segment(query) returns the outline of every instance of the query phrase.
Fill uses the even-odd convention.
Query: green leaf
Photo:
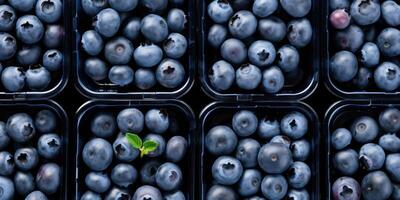
[[[151,152],[156,150],[158,146],[158,143],[152,140],[146,140],[143,145],[143,149],[145,153],[146,154],[147,154]]]
[[[143,144],[141,139],[138,135],[130,133],[126,133],[126,136],[125,136],[130,144],[135,148],[137,149],[141,149]]]

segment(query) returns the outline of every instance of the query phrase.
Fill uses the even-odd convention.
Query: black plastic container
[[[131,84],[127,87],[121,88],[110,83],[95,82],[88,77],[85,73],[82,66],[84,61],[87,56],[82,51],[80,42],[82,34],[92,26],[92,18],[86,15],[80,5],[81,0],[72,0],[74,5],[73,10],[74,15],[73,19],[74,45],[73,60],[75,71],[75,84],[80,93],[89,98],[104,99],[140,99],[144,98],[159,99],[173,99],[178,98],[186,94],[194,84],[195,76],[195,67],[196,63],[195,52],[195,20],[196,18],[194,0],[187,0],[185,4],[182,8],[187,15],[187,21],[186,28],[183,34],[187,37],[188,47],[186,54],[180,59],[181,63],[185,69],[185,80],[180,87],[173,89],[164,88],[158,84],[150,90],[142,90]],[[137,15],[142,16],[147,12],[136,9],[130,12],[137,16]],[[136,49],[140,42],[146,41],[141,39],[133,43]],[[130,64],[134,69],[136,71],[134,66]]]
[[[198,60],[199,71],[202,88],[211,98],[218,100],[255,100],[259,101],[264,100],[297,100],[304,99],[311,95],[314,92],[318,85],[319,80],[320,56],[320,41],[323,41],[319,37],[323,30],[320,24],[320,9],[322,1],[317,0],[313,0],[312,8],[310,12],[306,17],[310,22],[314,30],[311,42],[308,46],[299,50],[300,56],[300,65],[299,63],[300,72],[291,75],[294,77],[302,76],[301,80],[290,83],[286,80],[284,88],[276,94],[267,94],[259,87],[254,90],[248,91],[240,90],[234,83],[233,88],[226,91],[221,92],[214,89],[211,84],[208,77],[209,70],[215,62],[222,59],[219,50],[216,50],[208,44],[207,38],[209,29],[213,23],[207,13],[207,6],[212,1],[202,0],[198,0],[199,15],[198,26],[199,30],[198,39],[199,43]],[[281,17],[286,23],[290,19],[294,19],[283,11],[273,14],[273,16]],[[278,43],[275,47],[276,48],[288,43],[287,39],[282,40],[284,41]],[[261,36],[256,35],[257,38],[262,39]]]
[[[228,103],[216,102],[207,106],[201,113],[199,121],[200,138],[199,143],[200,164],[198,170],[199,182],[198,189],[199,199],[205,200],[207,191],[212,183],[211,168],[212,164],[214,161],[215,156],[211,155],[206,151],[204,141],[207,132],[214,126],[219,125],[231,124],[232,117],[237,111],[244,110],[254,111],[257,116],[265,116],[265,114],[271,114],[278,119],[279,119],[290,112],[295,111],[300,112],[306,116],[309,122],[309,130],[305,138],[310,141],[311,147],[311,151],[310,156],[307,162],[311,170],[312,174],[310,181],[306,188],[310,195],[310,199],[315,200],[319,200],[321,196],[320,193],[320,185],[319,176],[320,172],[319,159],[319,125],[318,116],[312,108],[306,104],[298,102],[254,102]],[[259,141],[261,145],[265,142]]]
[[[76,135],[75,154],[74,163],[75,161],[75,175],[71,191],[74,195],[73,199],[79,200],[82,193],[84,193],[87,189],[84,182],[85,176],[89,171],[88,167],[83,162],[81,156],[81,151],[86,143],[92,136],[90,129],[90,122],[91,116],[97,112],[110,112],[117,116],[118,112],[126,108],[137,108],[143,112],[152,108],[167,109],[170,116],[175,116],[177,126],[172,128],[179,133],[174,135],[180,135],[186,138],[189,146],[185,157],[179,164],[182,170],[184,181],[181,188],[187,199],[191,200],[195,199],[195,185],[194,187],[195,179],[195,134],[196,124],[193,111],[183,102],[175,100],[156,100],[152,101],[148,100],[143,100],[139,101],[90,101],[81,106],[76,115],[75,126]],[[112,167],[116,164],[115,159],[111,165],[107,170],[111,171]],[[131,162],[133,163],[140,163],[140,157]],[[163,136],[175,136],[168,132]],[[134,164],[135,168],[139,171],[138,164]],[[130,191],[129,192],[132,196],[135,191]],[[114,138],[108,140],[112,143]],[[137,189],[137,184],[133,187]]]
[[[68,150],[69,141],[68,128],[68,118],[66,112],[58,104],[53,101],[39,101],[33,102],[29,101],[0,101],[0,108],[2,112],[1,114],[0,121],[7,122],[8,117],[14,114],[23,112],[28,114],[32,117],[34,117],[36,113],[42,110],[50,110],[58,117],[57,122],[57,127],[54,132],[58,134],[62,141],[62,146],[61,150],[60,155],[57,159],[51,160],[59,165],[61,169],[61,182],[60,186],[58,190],[55,194],[48,196],[49,200],[64,199],[69,199],[68,190],[69,163],[68,158],[69,155]],[[32,172],[36,172],[41,165],[48,162],[43,158],[39,159],[38,167]],[[13,141],[10,141],[10,144],[6,151],[11,150],[10,153],[15,151],[15,147],[12,147]],[[36,141],[31,144],[36,147],[37,140],[39,135],[36,135],[31,141]],[[23,198],[20,196],[16,196],[15,194],[14,198],[17,199]],[[36,177],[36,173],[32,173],[33,176]]]
[[[70,60],[71,56],[71,33],[71,16],[70,14],[71,4],[69,0],[63,0],[63,14],[60,20],[60,24],[64,29],[64,36],[62,44],[62,47],[58,48],[63,54],[63,66],[59,71],[55,72],[50,72],[52,75],[52,79],[49,85],[45,90],[41,91],[30,91],[25,87],[23,91],[15,92],[10,92],[6,91],[4,87],[0,83],[0,99],[13,100],[45,100],[53,97],[59,94],[66,86],[68,81],[71,64]],[[14,58],[13,60],[3,63],[2,62],[3,66],[18,66],[17,62]],[[42,53],[44,53],[46,49],[42,49]]]
[[[325,161],[326,165],[324,173],[327,175],[324,178],[325,185],[326,185],[324,193],[325,195],[325,199],[333,199],[331,193],[331,187],[336,179],[340,177],[340,174],[335,173],[334,169],[331,163],[331,156],[335,151],[331,146],[330,142],[331,138],[331,133],[338,128],[349,128],[354,120],[358,117],[364,115],[372,117],[377,120],[379,117],[380,112],[388,108],[393,107],[400,108],[400,104],[398,102],[388,101],[379,101],[375,102],[369,101],[339,101],[331,106],[328,110],[325,117],[324,122],[323,134],[325,141],[320,141],[325,143],[325,149],[326,153]],[[359,170],[353,177],[359,181],[362,179],[362,174]],[[351,145],[356,148],[353,149],[358,149],[362,146],[353,142]],[[379,138],[375,140],[376,142]]]

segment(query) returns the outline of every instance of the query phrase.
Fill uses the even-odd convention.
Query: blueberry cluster
[[[219,50],[219,56],[215,56],[216,58],[209,69],[208,79],[214,89],[218,91],[226,91],[234,88],[234,82],[241,91],[253,91],[261,86],[265,93],[273,94],[279,92],[290,79],[290,74],[299,76],[301,57],[299,50],[310,44],[313,33],[312,25],[306,17],[312,8],[312,0],[264,0],[242,1],[212,0],[208,7],[208,17],[215,23],[209,28],[207,37],[208,43],[212,48]]]
[[[92,79],[95,83],[102,84],[110,83],[118,87],[130,87],[135,86],[141,90],[148,90],[153,88],[158,84],[164,88],[171,89],[175,89],[183,84],[187,76],[185,64],[186,58],[185,54],[188,48],[188,42],[186,36],[186,14],[184,10],[185,0],[119,0],[81,0],[81,4],[84,11],[88,16],[93,17],[93,30],[88,30],[82,34],[81,45],[83,50],[87,55],[83,65],[85,74]]]
[[[357,117],[352,123],[349,129],[343,128],[336,129],[331,135],[331,142],[332,152],[331,162],[333,165],[333,173],[336,177],[332,186],[332,191],[333,199],[338,200],[346,199],[347,200],[357,200],[361,199],[368,200],[382,200],[391,199],[396,200],[400,199],[400,140],[398,133],[400,130],[400,111],[395,108],[388,108],[381,112],[378,120],[366,115]]]
[[[46,110],[42,110],[36,114],[33,118],[26,113],[17,113],[9,117],[6,123],[0,121],[0,199],[7,200],[17,199],[34,200],[46,200],[50,197],[54,197],[62,184],[62,169],[56,162],[62,150],[62,139],[58,134],[54,133],[57,127],[57,117],[52,111]]]
[[[96,113],[91,121],[90,129],[94,136],[84,145],[81,155],[83,161],[89,169],[84,178],[86,186],[88,190],[80,196],[80,200],[123,199],[142,200],[146,199],[157,200],[170,199],[181,200],[185,200],[185,195],[181,190],[184,179],[180,164],[184,158],[188,147],[188,143],[185,137],[179,136],[172,136],[168,134],[171,124],[171,115],[169,115],[167,110],[159,109],[152,109],[147,111],[145,115],[139,110],[135,108],[127,108],[118,113],[116,119],[111,113],[105,112]],[[141,135],[147,131],[151,132],[143,137],[143,141],[152,141],[157,144],[157,148],[152,151],[146,152],[146,142],[145,142],[137,148],[132,144],[137,142],[131,140],[127,135],[134,133]],[[117,132],[119,132],[118,136],[113,135]]]
[[[400,32],[399,28],[400,24],[400,5],[394,1],[390,0],[381,1],[371,0],[330,0],[330,5],[331,13],[329,18],[331,27],[335,29],[332,40],[335,53],[330,59],[329,70],[330,76],[338,83],[342,86],[358,90],[377,91],[393,92],[398,90],[400,86]]]
[[[64,32],[62,22],[63,4],[61,0],[9,0],[7,5],[4,0],[0,2],[0,64],[1,82],[4,89],[10,92],[14,92],[21,91],[25,89],[33,91],[42,91],[49,87],[50,83],[60,75],[60,70],[63,65],[63,54],[61,51]]]
[[[205,137],[204,143],[207,150],[215,159],[210,169],[205,169],[211,171],[214,185],[208,189],[206,196],[206,200],[230,199],[228,200],[245,199],[257,200],[262,199],[284,199],[282,198],[308,200],[310,197],[307,187],[311,179],[312,173],[308,163],[311,152],[311,144],[306,138],[308,130],[308,120],[301,112],[292,112],[285,115],[280,122],[278,120],[265,118],[259,121],[257,116],[253,112],[246,110],[241,110],[234,114],[232,121],[231,127],[226,125],[217,125],[210,129]],[[257,141],[266,141],[266,144],[261,144]]]

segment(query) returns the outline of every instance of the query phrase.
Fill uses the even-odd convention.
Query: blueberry
[[[120,130],[124,133],[128,132],[139,133],[143,130],[144,124],[144,117],[143,113],[139,110],[135,108],[128,108],[123,110],[118,114],[117,119],[117,123]]]
[[[169,32],[168,31],[168,25],[166,21],[161,17],[158,15],[153,14],[149,14],[142,19],[141,24],[141,32],[145,38],[151,41],[152,42],[157,43],[161,42],[167,38]]]
[[[116,65],[111,68],[108,75],[109,80],[114,84],[118,85],[118,86],[122,87],[126,86],[130,84],[134,81],[134,72],[132,68],[130,66],[126,65]]]
[[[357,88],[362,89],[366,89],[370,84],[371,80],[373,77],[372,73],[368,68],[364,67],[360,67],[356,75],[352,81],[352,82]]]
[[[218,24],[214,24],[214,25],[210,27],[207,38],[208,42],[211,46],[215,48],[219,48],[223,42],[224,42],[227,37],[228,33],[226,28],[223,26]]]
[[[349,0],[330,0],[329,3],[330,7],[332,10],[341,9],[349,8],[350,7],[350,3]]]
[[[294,160],[305,161],[307,160],[309,156],[311,151],[311,147],[309,142],[307,140],[303,139],[304,140],[299,140],[295,141],[291,144],[290,149],[292,150],[293,158]]]
[[[184,137],[180,136],[174,136],[168,140],[166,147],[166,154],[165,152],[166,157],[169,161],[176,162],[180,162],[184,157],[187,151],[188,146],[188,142],[187,141]]]
[[[56,50],[49,50],[45,52],[43,56],[43,65],[47,70],[52,71],[56,71],[60,69],[63,65],[63,55],[60,51]]]
[[[379,146],[381,146],[385,151],[392,152],[400,152],[400,138],[395,135],[397,134],[388,134],[381,136],[381,138],[379,140]]]
[[[95,192],[99,193],[103,193],[107,191],[110,187],[111,183],[109,178],[107,175],[107,174],[100,172],[91,172],[87,174],[85,178],[85,183],[87,187]]]
[[[98,194],[91,191],[87,191],[81,196],[80,200],[102,200],[101,196]]]
[[[264,177],[261,184],[261,190],[264,196],[268,199],[283,199],[283,198],[286,194],[288,189],[288,185],[287,182],[283,176],[279,175],[268,175]]]
[[[136,17],[134,17],[130,19],[129,20],[126,24],[123,30],[123,35],[127,38],[132,41],[135,40],[139,37],[140,33],[140,28],[141,22],[140,18]]]
[[[139,187],[135,192],[132,198],[132,200],[145,200],[149,199],[154,200],[163,200],[163,198],[161,192],[156,188],[152,186],[146,185]]]
[[[39,189],[44,192],[48,194],[54,194],[58,190],[61,183],[61,177],[62,177],[61,173],[60,168],[57,164],[52,163],[49,163],[42,165],[39,169],[36,176],[36,184],[38,188]]]
[[[298,139],[302,137],[307,133],[308,129],[308,121],[307,119],[302,113],[298,112],[291,112],[283,117],[281,121],[281,129],[283,133],[284,134],[292,138],[293,139]]]
[[[154,109],[150,109],[145,115],[145,122],[146,126],[151,132],[159,134],[165,133],[168,130],[169,126],[169,118],[168,113],[166,110]]]
[[[91,16],[93,16],[95,15],[105,8],[106,8],[107,4],[107,0],[81,0],[81,5],[85,13]]]
[[[7,5],[0,5],[0,17],[1,15],[0,24],[0,31],[10,31],[14,28],[17,16],[13,8]]]
[[[238,68],[236,72],[236,83],[239,88],[246,90],[252,90],[257,88],[260,83],[262,78],[261,71],[257,66],[250,64],[245,64]]]
[[[111,144],[107,141],[103,139],[99,138],[95,138],[90,140],[90,141],[86,143],[82,152],[82,157],[85,164],[91,169],[95,171],[101,171],[107,169],[110,164],[111,164],[113,157],[113,153]]]
[[[268,66],[268,65],[272,64],[275,60],[276,55],[276,51],[274,45],[271,43],[267,41],[263,40],[259,40],[254,42],[250,45],[248,52],[248,55],[250,62],[257,66],[262,67]]]
[[[2,176],[0,176],[0,188],[2,192],[0,195],[0,198],[6,200],[12,200],[14,196],[15,188],[14,190],[14,185],[12,181],[6,177]]]
[[[292,162],[292,154],[289,148],[284,145],[285,144],[273,143],[269,143],[262,146],[258,154],[258,163],[261,169],[262,168],[265,172],[269,173],[278,174],[283,172],[287,170]]]
[[[129,164],[124,164],[123,163],[116,165],[112,170],[111,174],[111,178],[114,183],[115,184],[121,187],[126,188],[134,184],[138,176],[137,171],[133,166]]]
[[[14,154],[14,161],[17,168],[21,170],[26,171],[30,170],[36,167],[39,161],[39,156],[37,150],[34,148],[28,147],[30,148],[23,148],[17,149],[15,153]]]
[[[186,38],[182,35],[178,33],[171,33],[168,37],[164,42],[163,47],[165,53],[167,57],[177,59],[181,58],[186,52],[188,46]]]
[[[134,50],[132,43],[127,39],[123,37],[118,37],[111,40],[105,45],[104,54],[107,61],[112,64],[117,65],[121,65],[126,64],[131,60]]]
[[[108,72],[108,68],[105,63],[101,60],[93,57],[86,60],[84,64],[84,70],[85,74],[95,81],[101,81],[107,78]]]
[[[145,163],[144,164],[140,170],[141,182],[145,184],[155,185],[156,184],[155,179],[155,175],[158,169],[161,164],[157,161],[156,160],[152,160]]]
[[[288,45],[284,45],[278,50],[277,54],[278,62],[278,66],[285,72],[292,72],[297,70],[300,61],[300,57],[299,53],[295,47]]]
[[[348,129],[344,128],[338,128],[332,133],[331,138],[331,145],[337,150],[341,150],[345,148],[351,144],[352,139],[352,135],[350,131]]]
[[[384,164],[385,160],[385,153],[384,151],[379,145],[371,143],[370,143],[363,145],[360,150],[359,157],[360,163],[363,169],[370,171],[376,170],[381,168]]]
[[[291,146],[291,140],[288,136],[284,135],[276,135],[278,136],[273,136],[275,137],[271,138],[270,143],[275,143],[282,144],[288,148],[292,147]]]
[[[10,138],[14,141],[20,143],[26,142],[33,138],[36,132],[33,120],[28,114],[24,113],[18,113],[9,117],[6,126],[6,130]]]
[[[7,33],[0,33],[0,60],[3,61],[10,59],[14,56],[17,51],[17,42],[15,38],[11,35]]]
[[[381,8],[382,16],[386,22],[388,24],[392,26],[396,26],[400,25],[400,5],[398,4],[394,1],[386,1],[382,3]]]
[[[354,140],[360,143],[365,143],[373,141],[377,136],[379,132],[379,128],[377,123],[373,118],[366,116],[362,116],[358,118],[357,118],[353,123],[350,130],[352,134]]]
[[[215,23],[219,23],[220,24],[228,22],[228,21],[231,17],[233,14],[233,9],[228,1],[218,0],[213,0],[208,6],[208,10],[207,8],[208,15]]]
[[[89,30],[83,33],[81,41],[82,46],[86,53],[87,53],[90,55],[95,56],[99,54],[102,50],[104,45],[102,37],[95,31],[93,30]]]
[[[229,187],[218,185],[213,185],[208,191],[206,195],[206,199],[209,200],[217,200],[226,199],[233,200],[237,200],[239,199],[237,195],[234,190],[233,190]]]
[[[387,56],[392,57],[399,56],[400,54],[400,32],[398,29],[392,28],[385,28],[379,35],[377,39],[377,44],[381,52],[382,53]]]
[[[61,1],[62,0],[38,0],[36,4],[35,11],[37,18],[38,16],[40,20],[47,23],[53,23],[59,20],[63,13],[63,5]]]
[[[352,52],[355,52],[359,50],[364,43],[365,35],[361,28],[355,25],[351,25],[345,29],[341,31],[337,32],[335,40],[338,47],[342,49],[348,50]]]
[[[370,0],[366,1],[362,0],[354,0],[351,5],[350,8],[350,13],[352,17],[355,21],[357,23],[360,25],[369,25],[374,23],[378,21],[381,15],[381,8],[379,2],[379,1]]]
[[[311,178],[311,170],[308,165],[303,162],[297,161],[295,162],[293,162],[288,170],[288,182],[291,187],[298,189],[304,188],[309,182]]]
[[[40,110],[35,116],[34,123],[37,130],[43,133],[47,133],[51,132],[55,130],[57,125],[57,117],[52,111],[48,110]]]
[[[126,137],[119,137],[114,141],[113,146],[113,150],[115,155],[118,160],[126,162],[131,162],[136,159],[139,155],[139,150],[132,147],[132,146],[128,141]]]
[[[45,46],[48,48],[56,48],[60,46],[62,44],[64,35],[64,30],[63,26],[59,25],[48,25],[45,32],[44,38],[43,38]]]
[[[261,173],[258,171],[254,169],[248,169],[243,172],[243,176],[240,179],[238,183],[238,192],[240,195],[244,197],[254,195],[257,193],[258,193],[261,183]]]
[[[363,66],[369,67],[373,67],[379,64],[380,58],[380,54],[378,46],[374,43],[370,42],[366,42],[361,49],[361,63],[365,65]]]
[[[155,73],[156,77],[157,80],[159,84],[167,88],[176,88],[182,84],[185,78],[185,70],[180,62],[176,60],[170,59],[164,59],[158,66]]]
[[[138,88],[143,90],[147,90],[155,86],[157,82],[156,83],[156,78],[154,73],[152,70],[148,69],[141,68],[136,71],[134,81],[135,79],[135,83]]]
[[[272,66],[265,70],[264,69],[263,76],[262,85],[265,92],[271,94],[279,92],[284,86],[284,76],[282,72],[279,67],[274,66]]]
[[[361,188],[359,183],[354,179],[350,177],[341,177],[335,181],[332,187],[332,194],[334,199],[339,200],[357,200],[361,199]]]
[[[358,64],[356,56],[352,53],[348,51],[340,51],[333,56],[330,61],[330,67],[329,65],[330,74],[332,78],[339,82],[345,82],[349,81],[354,78],[357,74],[358,68]]]
[[[229,30],[233,37],[240,39],[244,39],[249,37],[253,35],[256,31],[257,27],[257,18],[249,11],[243,10],[234,14],[230,20],[228,26]]]
[[[107,8],[99,12],[94,19],[94,24],[95,30],[103,36],[106,37],[111,37],[115,35],[118,31],[120,26],[121,20],[119,14],[115,10],[111,8]]]
[[[359,160],[358,162],[359,157],[358,153],[352,149],[345,149],[347,150],[342,150],[334,154],[332,162],[335,169],[339,171],[341,173],[345,175],[352,175],[358,171],[359,167]]]
[[[37,147],[39,155],[47,159],[53,159],[57,156],[58,156],[61,150],[61,140],[59,136],[55,134],[45,134],[40,137],[38,141],[38,145]]]
[[[330,14],[330,15],[329,19],[332,26],[337,29],[343,29],[347,28],[350,24],[351,20],[351,17],[349,13],[344,9],[338,9],[334,11]]]
[[[400,120],[400,111],[396,108],[389,108],[381,112],[381,113],[379,117],[379,124],[385,131],[394,133],[400,130],[400,123],[397,122]]]
[[[235,131],[237,135],[242,136],[248,136],[252,135],[257,129],[258,123],[257,115],[256,117],[255,114],[250,111],[246,110],[243,110],[238,112],[233,116],[232,123],[233,130]]]
[[[21,17],[17,20],[16,27],[16,34],[18,39],[19,39],[24,43],[29,44],[33,44],[39,42],[42,38],[44,34],[44,28],[42,22],[36,16],[32,15],[26,15]]]
[[[363,178],[361,185],[362,191],[362,195],[365,200],[385,199],[389,198],[393,190],[393,187],[390,180],[384,172],[380,171],[376,171],[368,174]]]
[[[51,79],[51,75],[49,71],[45,68],[40,66],[38,67],[32,67],[26,71],[25,75],[26,77],[26,85],[32,90],[36,91],[40,91],[45,89],[49,86]]]
[[[206,148],[211,154],[218,155],[230,154],[234,151],[238,142],[237,136],[236,135],[231,128],[230,128],[226,126],[216,126],[211,129],[210,129],[205,138],[205,143],[204,143]]]
[[[161,135],[155,134],[148,134],[144,139],[144,141],[149,140],[151,140],[157,143],[158,143],[157,149],[153,151],[146,155],[149,157],[156,157],[160,156],[164,153],[165,149],[166,143],[164,139]]]
[[[8,0],[8,3],[14,8],[19,11],[23,12],[27,12],[33,9],[34,5],[36,4],[37,0]]]
[[[278,0],[255,0],[253,4],[252,10],[255,15],[262,18],[265,17],[266,17],[272,14],[278,9],[278,4],[279,6]]]
[[[139,0],[126,0],[122,1],[116,0],[108,0],[108,2],[111,7],[117,11],[122,12],[126,12],[131,11],[135,9],[139,2]]]
[[[242,164],[244,168],[252,168],[257,166],[257,159],[258,153],[261,147],[258,141],[250,138],[249,138],[239,141],[236,152],[236,157]]]
[[[293,20],[288,24],[287,35],[290,44],[298,48],[301,48],[307,46],[311,41],[313,33],[312,27],[309,20],[305,18],[303,19],[299,19]]]
[[[293,200],[309,200],[310,198],[310,196],[307,190],[303,189],[299,190],[294,189],[290,189],[287,194],[288,199]]]
[[[388,92],[395,91],[400,85],[400,67],[395,64],[391,62],[385,62],[378,66],[374,73],[374,79],[377,86],[379,88],[383,90]]]
[[[159,166],[155,175],[155,179],[158,186],[165,191],[173,191],[179,188],[182,183],[183,179],[183,175],[181,169],[176,165],[172,163],[167,162]]]
[[[8,135],[6,128],[6,124],[2,121],[0,121],[0,150],[4,149],[9,145],[10,141],[10,137]]]
[[[149,68],[150,67],[157,66],[155,65],[159,64],[163,57],[163,53],[160,47],[151,43],[149,44],[143,43],[138,47],[137,47],[133,54],[135,62],[140,66]]]
[[[93,118],[90,125],[91,132],[98,137],[106,138],[112,136],[116,129],[116,122],[114,116],[109,113],[97,113]]]
[[[164,195],[165,200],[185,200],[186,198],[184,194],[180,191],[175,191],[177,192],[171,193]]]
[[[183,10],[175,8],[173,8],[168,12],[167,21],[168,26],[170,30],[176,32],[180,32],[184,30],[185,29],[185,25],[187,21],[186,18],[186,16]]]
[[[227,39],[221,46],[220,50],[222,58],[227,61],[233,64],[240,64],[244,62],[246,60],[247,56],[247,49],[244,43],[241,41],[237,39],[231,38],[232,39]]]
[[[168,0],[141,0],[141,4],[151,12],[158,13],[160,13],[166,9],[168,5]]]
[[[39,45],[25,45],[20,49],[19,49],[16,55],[17,60],[19,64],[24,65],[28,65],[26,66],[38,64],[40,59],[42,55],[41,49]]]
[[[285,22],[281,19],[277,17],[273,16],[271,16],[264,19],[260,19],[258,23],[258,31],[263,38],[270,41],[274,42],[278,42],[283,40],[285,38],[287,29]]]
[[[280,126],[278,121],[276,120],[271,120],[266,117],[259,121],[258,132],[258,134],[260,137],[264,139],[271,138],[280,134]]]
[[[235,78],[235,72],[233,66],[229,63],[223,60],[220,60],[213,64],[212,68],[211,68],[208,76],[212,87],[219,91],[229,90],[228,89],[233,85]]]
[[[108,193],[105,197],[104,200],[108,200],[125,199],[129,199],[127,200],[131,199],[130,194],[129,195],[128,191],[120,189],[121,188],[113,187]]]
[[[21,195],[27,195],[33,191],[34,191],[35,187],[35,183],[32,174],[23,172],[16,172],[13,179],[15,186],[15,190]]]
[[[387,171],[391,177],[392,180],[396,182],[400,182],[400,154],[398,153],[394,154],[389,154],[386,159],[385,166],[385,167]]]
[[[290,0],[280,0],[281,5],[286,12],[290,15],[294,17],[303,17],[307,15],[310,11],[312,7],[312,1],[310,0],[294,0],[296,1]]]
[[[9,152],[3,151],[1,152],[0,153],[0,175],[4,176],[8,176],[12,174],[14,170],[14,166],[15,166],[13,157]]]
[[[238,182],[241,177],[243,173],[243,167],[240,161],[232,157],[228,156],[221,156],[215,160],[212,166],[212,175],[216,183],[226,185],[232,185]]]

